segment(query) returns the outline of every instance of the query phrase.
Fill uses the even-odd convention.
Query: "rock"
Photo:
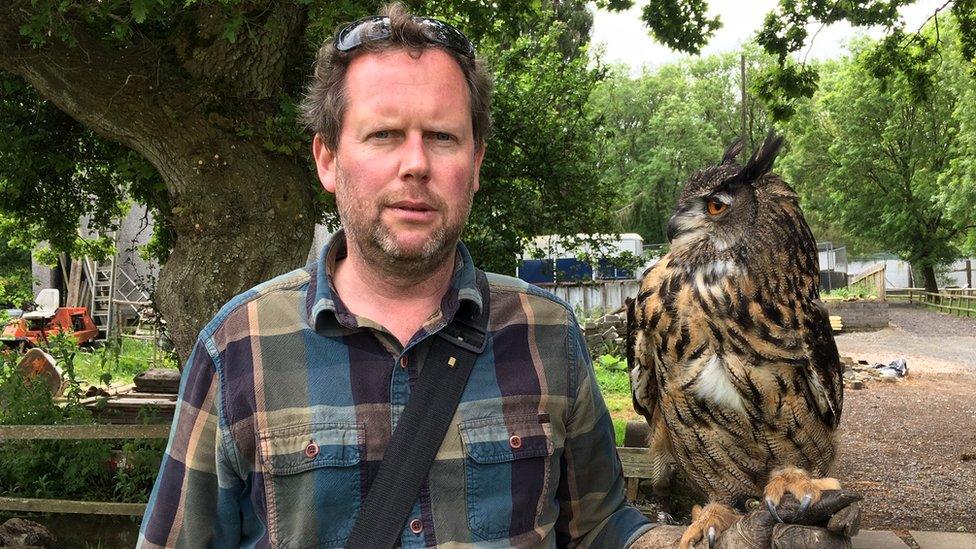
[[[54,548],[58,547],[56,537],[44,526],[35,522],[18,518],[11,518],[0,526],[0,545],[12,547],[35,547]]]
[[[855,390],[859,390],[864,388],[864,383],[859,380],[855,380],[850,383],[850,388]]]

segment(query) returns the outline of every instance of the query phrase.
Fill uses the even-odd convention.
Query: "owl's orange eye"
[[[716,216],[722,213],[728,208],[727,204],[718,200],[712,199],[707,202],[707,210],[710,216]]]

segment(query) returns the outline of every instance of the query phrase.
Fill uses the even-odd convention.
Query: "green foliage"
[[[877,298],[876,292],[864,285],[854,285],[845,287],[837,288],[823,294],[823,299],[830,299],[851,300]]]
[[[630,384],[626,367],[626,361],[622,358],[616,355],[602,354],[594,362],[594,369],[596,373],[597,381],[602,393],[606,395],[630,395]]]
[[[0,309],[21,307],[25,302],[30,302],[34,298],[32,287],[33,278],[31,273],[30,258],[28,253],[20,249],[10,247],[6,242],[0,239]]]
[[[642,18],[656,39],[671,48],[697,54],[721,25],[719,18],[710,18],[706,16],[708,5],[704,0],[648,0],[642,11]]]
[[[159,177],[146,161],[126,148],[97,136],[42,98],[22,80],[0,71],[0,134],[5,136],[0,142],[0,239],[9,242],[9,246],[29,250],[41,242],[47,242],[53,253],[64,252],[74,256],[87,255],[98,258],[111,251],[111,242],[106,239],[85,239],[78,235],[79,219],[87,218],[87,228],[94,232],[112,230],[126,210],[124,199],[130,186],[139,197],[146,193],[140,190],[159,184]]]
[[[887,34],[865,62],[865,68],[876,78],[883,80],[896,75],[909,85],[910,93],[923,99],[934,84],[931,66],[946,51],[954,48],[953,42],[944,40],[939,34],[906,30],[898,15],[899,8],[913,3],[917,0],[871,0],[863,2],[835,2],[831,0],[809,0],[804,2],[781,2],[778,11],[769,14],[757,38],[758,43],[769,53],[777,56],[778,64],[766,70],[759,79],[759,85],[755,88],[759,95],[770,107],[771,112],[776,119],[786,119],[795,112],[797,99],[812,97],[817,87],[817,72],[803,61],[799,63],[790,56],[802,50],[808,43],[808,29],[815,24],[827,25],[844,20],[856,27],[886,26]],[[976,3],[972,0],[959,0],[948,2],[934,11],[933,18],[938,24],[939,12],[951,5],[951,13],[963,23],[957,36],[963,58],[972,63],[976,56]]]
[[[600,175],[598,167],[598,118],[589,108],[589,98],[604,71],[599,67],[588,67],[586,55],[566,60],[560,48],[560,38],[565,28],[557,22],[545,29],[519,37],[505,49],[486,42],[481,45],[481,51],[488,52],[496,89],[493,105],[494,133],[489,142],[481,174],[481,188],[477,194],[469,223],[462,236],[476,260],[486,270],[513,274],[524,243],[533,236],[543,234],[571,235],[603,232],[613,221],[611,209],[617,189]]]
[[[976,196],[976,176],[972,159],[976,146],[972,132],[976,118],[969,101],[973,100],[974,79],[961,56],[951,51],[924,67],[934,82],[924,97],[919,95],[919,85],[904,71],[879,79],[872,71],[879,45],[865,42],[856,46],[853,57],[823,66],[820,89],[811,101],[804,102],[789,125],[787,139],[792,148],[778,165],[803,196],[805,207],[832,226],[842,229],[848,241],[889,251],[917,266],[930,268],[958,257],[962,248],[972,245],[976,216],[971,206]],[[940,30],[944,39],[953,35],[953,28],[944,21]]]
[[[690,174],[695,170],[717,163],[723,151],[741,132],[740,63],[738,54],[729,53],[670,64],[632,79],[622,71],[615,71],[594,93],[594,108],[602,114],[605,145],[601,160],[604,177],[622,190],[623,201],[616,207],[621,231],[638,232],[648,244],[665,242],[667,222],[673,211],[677,196]],[[751,101],[746,106],[747,132],[755,143],[761,139],[770,124],[761,104]],[[745,51],[750,72],[773,62],[753,48]]]
[[[158,467],[164,441],[135,441],[120,444],[99,440],[16,440],[0,443],[0,486],[6,496],[146,502]],[[81,390],[74,369],[74,359],[79,349],[67,335],[51,337],[48,349],[63,371],[66,386],[64,402],[55,402],[46,383],[23,379],[17,370],[20,355],[8,350],[0,352],[0,425],[76,425],[93,423],[90,412],[80,404]]]

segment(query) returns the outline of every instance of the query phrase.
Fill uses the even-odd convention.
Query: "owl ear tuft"
[[[731,143],[724,153],[720,164],[723,165],[728,164],[732,164],[744,148],[745,144],[745,138],[739,137]]]
[[[775,134],[775,132],[771,130],[767,135],[760,147],[755,151],[746,164],[739,173],[737,179],[745,183],[753,184],[764,175],[770,172],[777,156],[783,145],[783,137]]]

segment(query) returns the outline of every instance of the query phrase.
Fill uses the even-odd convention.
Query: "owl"
[[[697,171],[687,181],[668,224],[669,252],[643,275],[638,295],[628,303],[627,353],[634,407],[650,424],[649,450],[655,489],[665,492],[674,476],[709,504],[692,510],[692,523],[680,542],[683,549],[707,536],[711,547],[716,536],[740,518],[738,513],[750,499],[763,499],[775,518],[780,497],[791,492],[804,508],[819,500],[821,491],[840,488],[835,479],[825,478],[836,454],[836,434],[843,403],[843,370],[825,309],[819,298],[819,270],[816,243],[799,207],[797,194],[771,170],[783,140],[771,132],[743,166],[735,161],[745,145],[739,140],[726,149],[720,164]]]

